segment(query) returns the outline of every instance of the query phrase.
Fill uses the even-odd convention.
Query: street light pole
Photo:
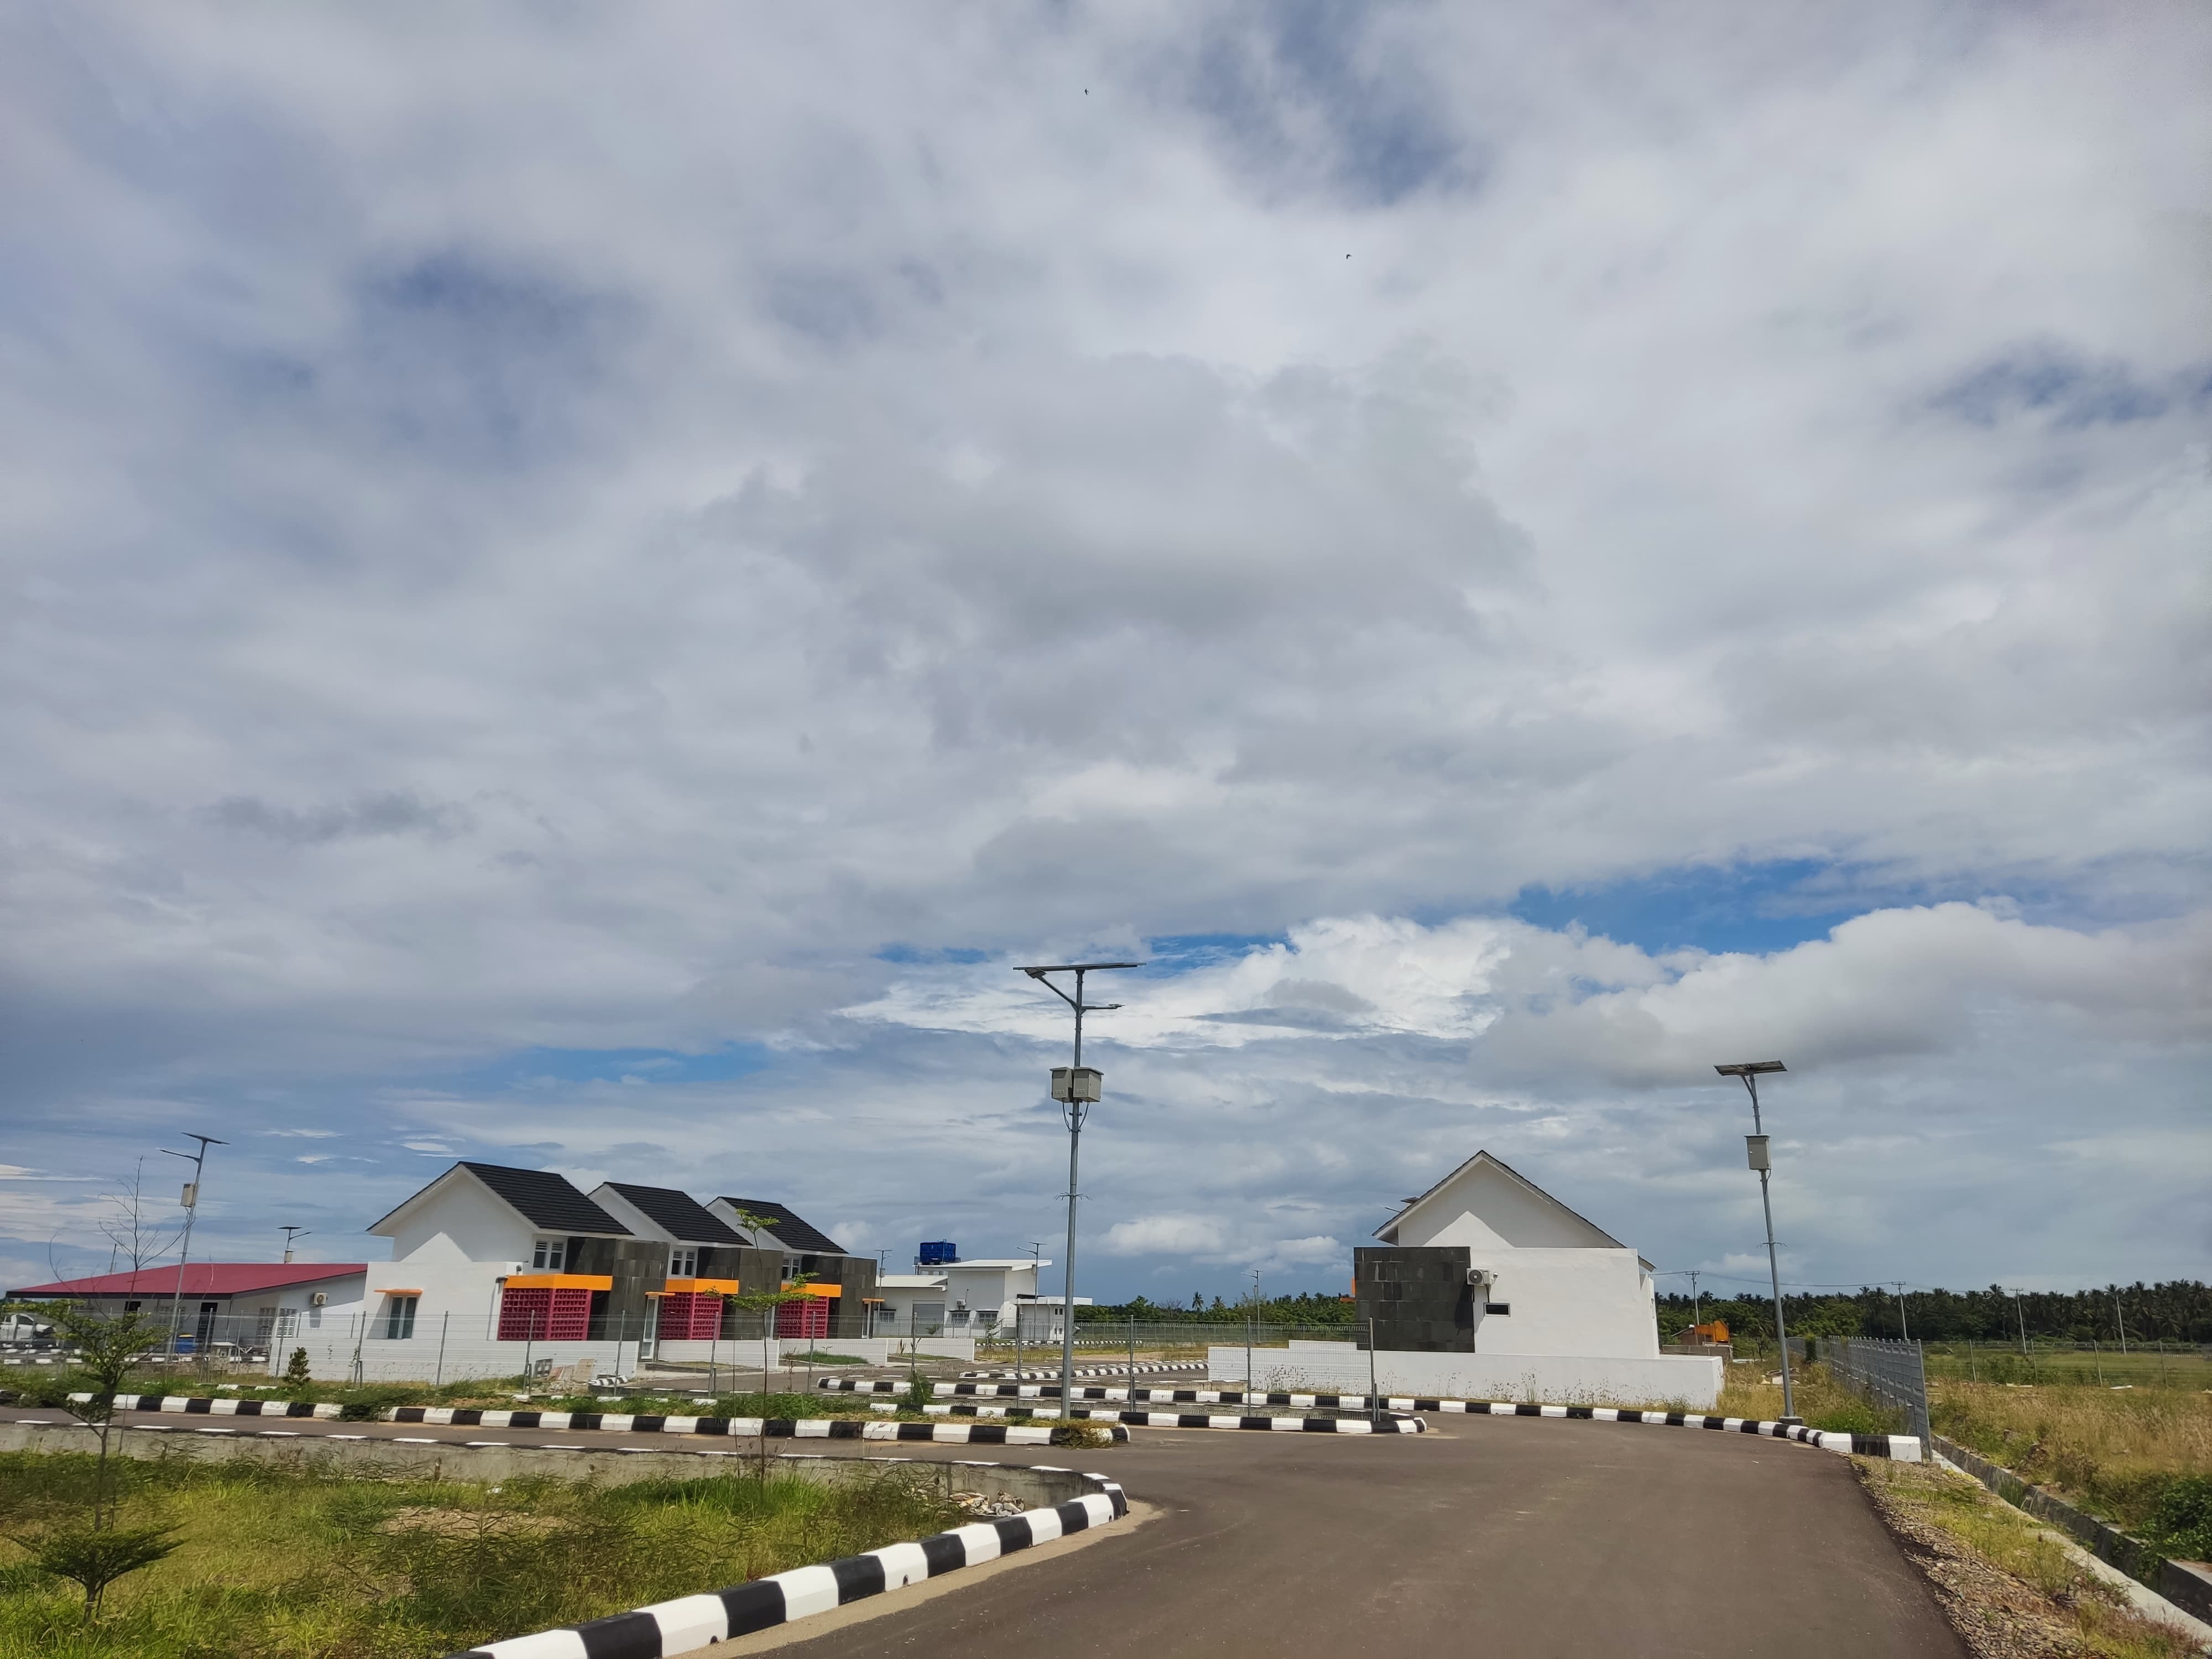
[[[1754,1133],[1747,1138],[1747,1162],[1759,1176],[1784,1395],[1784,1420],[1795,1422],[1794,1395],[1778,1273],[1778,1261],[1773,1231],[1769,1185],[1771,1171],[1769,1139],[1763,1131],[1756,1080],[1758,1075],[1784,1073],[1787,1068],[1782,1061],[1772,1060],[1717,1065],[1717,1073],[1741,1078],[1749,1093],[1754,1117]]]
[[[193,1139],[200,1143],[196,1153],[188,1153],[161,1149],[166,1154],[192,1161],[196,1170],[192,1180],[185,1188],[186,1221],[180,1244],[180,1255],[173,1303],[172,1325],[168,1344],[168,1356],[173,1365],[175,1360],[181,1322],[181,1299],[191,1237],[198,1204],[202,1172],[208,1146],[228,1143],[214,1138],[188,1132],[185,1138]]]
[[[1060,1398],[1063,1421],[1072,1421],[1074,1316],[1073,1277],[1075,1263],[1079,1136],[1091,1107],[1101,1098],[1101,1073],[1083,1066],[1081,1047],[1084,1015],[1089,1012],[1108,1012],[1121,1005],[1090,1005],[1085,1000],[1084,981],[1088,972],[1133,969],[1146,965],[1134,961],[1023,966],[1020,970],[1053,991],[1074,1011],[1073,1061],[1069,1068],[1054,1068],[1051,1093],[1060,1103],[1070,1135],[1070,1171],[1067,1193],[1066,1256],[1064,1268],[1063,1331]],[[1046,976],[1058,971],[1074,975],[1073,996]]]

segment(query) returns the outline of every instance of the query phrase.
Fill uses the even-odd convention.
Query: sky
[[[2212,1274],[2212,907],[2207,857],[2212,521],[2212,15],[2193,4],[1348,5],[137,7],[90,3],[0,17],[0,1278],[106,1267],[117,1191],[142,1179],[152,1223],[173,1222],[185,1134],[216,1135],[192,1253],[272,1260],[287,1223],[317,1260],[381,1258],[365,1226],[460,1157],[783,1200],[858,1252],[1064,1255],[1066,1133],[1045,1091],[1070,1021],[1020,963],[1126,957],[1086,1030],[1106,1093],[1085,1134],[1078,1291],[1104,1299],[1345,1289],[1352,1254],[1403,1200],[1486,1148],[1686,1283],[1752,1288],[1765,1269],[1746,1098],[1712,1064],[1769,1057],[1776,1231],[1789,1283],[2063,1285]]]

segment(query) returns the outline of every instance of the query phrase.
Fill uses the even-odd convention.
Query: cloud
[[[216,14],[86,5],[2,27],[19,216],[41,234],[3,249],[9,368],[0,403],[10,648],[0,659],[0,1051],[21,1103],[9,1156],[51,1170],[113,1166],[192,1123],[227,1139],[201,1224],[242,1251],[278,1208],[336,1232],[404,1196],[394,1140],[434,1132],[538,1166],[781,1175],[881,1237],[1051,1234],[1056,1128],[1037,1091],[1065,1015],[1006,964],[1071,950],[1162,957],[1097,1029],[1115,1090],[1097,1151],[1100,1234],[1150,1216],[1220,1217],[1220,1254],[1364,1234],[1382,1205],[1491,1138],[1702,1260],[1741,1221],[1686,1078],[1742,1045],[1785,1054],[1800,1109],[1864,1123],[1822,1166],[1856,1188],[1794,1212],[1808,1264],[1912,1250],[1966,1268],[2011,1243],[1950,1224],[2001,1177],[2051,1262],[2210,1257],[2178,1175],[2152,1189],[2063,1147],[2111,1100],[2153,1139],[2202,1097],[2208,540],[2201,23],[2187,9],[1969,9],[1891,0],[1842,16],[1221,4],[931,18],[470,11],[416,28],[326,9],[247,30]],[[1669,896],[1786,867],[1757,943]],[[1584,895],[1644,894],[1651,927],[1568,925]],[[325,1134],[305,1166],[257,1131]]]
[[[1108,1231],[1101,1247],[1109,1254],[1120,1255],[1143,1255],[1162,1254],[1211,1255],[1222,1249],[1224,1236],[1218,1220],[1190,1214],[1164,1214],[1143,1217],[1115,1224]]]

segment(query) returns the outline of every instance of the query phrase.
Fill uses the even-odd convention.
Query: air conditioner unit
[[[326,1305],[328,1299],[327,1292],[316,1291],[310,1294],[309,1302],[312,1306],[319,1307]]]
[[[1468,1270],[1467,1282],[1470,1287],[1486,1287],[1495,1283],[1495,1275],[1492,1269],[1476,1267]]]

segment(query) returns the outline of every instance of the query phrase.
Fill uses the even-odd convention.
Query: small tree
[[[305,1346],[296,1346],[293,1352],[282,1380],[289,1386],[297,1388],[307,1384],[311,1380],[308,1356]]]
[[[742,1292],[730,1300],[740,1310],[762,1312],[763,1318],[763,1353],[759,1466],[761,1479],[765,1482],[767,1472],[766,1425],[769,1398],[769,1372],[773,1363],[775,1335],[775,1311],[786,1304],[806,1299],[811,1275],[802,1275],[786,1285],[779,1277],[777,1290]],[[776,1219],[739,1209],[735,1213],[738,1223],[757,1235],[769,1234]]]
[[[179,1547],[175,1522],[140,1528],[86,1527],[56,1527],[33,1537],[18,1539],[39,1570],[76,1583],[84,1589],[86,1619],[96,1618],[106,1588],[119,1578],[162,1559]]]
[[[90,1398],[69,1406],[74,1415],[96,1430],[99,1449],[91,1529],[95,1532],[112,1521],[106,1501],[108,1464],[114,1423],[115,1397],[141,1358],[161,1343],[164,1333],[137,1310],[110,1315],[86,1304],[67,1303],[44,1309],[62,1342],[76,1354],[70,1380]]]

